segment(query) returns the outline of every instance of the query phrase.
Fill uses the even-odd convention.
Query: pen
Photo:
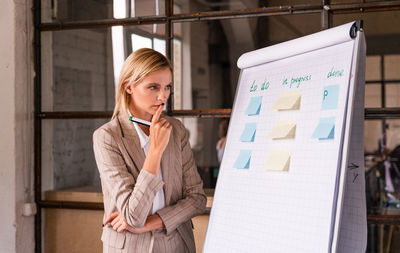
[[[150,126],[151,124],[151,122],[147,121],[137,118],[136,118],[132,116],[130,116],[129,119],[130,121],[135,122],[139,124],[145,125],[146,126]]]
[[[130,121],[135,122],[139,124],[141,124],[147,126],[151,126],[151,122],[144,120],[131,116],[129,118]],[[162,106],[164,106],[164,103],[162,103]]]

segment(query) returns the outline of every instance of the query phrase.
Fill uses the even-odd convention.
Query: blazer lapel
[[[128,117],[124,117],[122,114],[122,116],[118,116],[120,124],[121,124],[121,129],[123,133],[122,136],[122,140],[126,150],[132,161],[136,168],[138,174],[141,169],[142,169],[144,163],[145,157],[145,155],[140,143],[139,137],[131,122],[128,119]]]

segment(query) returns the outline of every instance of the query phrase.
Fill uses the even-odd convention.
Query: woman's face
[[[133,115],[142,119],[150,121],[152,116],[156,111],[158,107],[166,103],[169,97],[172,87],[172,74],[169,68],[165,68],[152,73],[151,73],[146,76],[139,82],[135,84],[131,85],[126,88],[127,93],[129,93],[131,97],[130,103],[129,107]]]

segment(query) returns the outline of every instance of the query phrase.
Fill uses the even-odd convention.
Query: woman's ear
[[[133,93],[132,86],[131,84],[130,86],[128,81],[125,81],[123,84],[125,90],[128,94],[132,94]]]

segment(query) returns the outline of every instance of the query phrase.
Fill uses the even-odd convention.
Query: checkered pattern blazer
[[[102,238],[103,246],[103,252],[125,252],[169,252],[173,253],[184,252],[195,252],[193,229],[191,218],[204,212],[206,201],[206,197],[203,190],[203,184],[197,170],[188,140],[188,132],[180,121],[171,117],[163,116],[173,127],[168,144],[162,156],[161,165],[163,180],[152,174],[142,169],[145,157],[138,135],[128,115],[120,115],[96,130],[93,135],[94,154],[100,175],[104,201],[104,219],[113,212],[118,211],[123,215],[129,225],[136,227],[142,227],[152,210],[153,199],[160,188],[164,186],[165,200],[165,207],[156,212],[165,224],[165,228],[137,235],[129,232],[118,233],[109,225],[103,228]]]

